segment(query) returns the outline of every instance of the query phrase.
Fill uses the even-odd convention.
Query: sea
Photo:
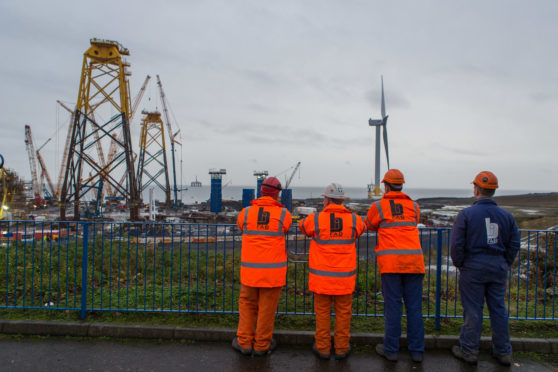
[[[426,188],[404,188],[404,192],[414,199],[441,197],[473,197],[473,192],[472,187],[467,189],[448,189]],[[210,199],[210,185],[204,185],[200,187],[187,187],[187,190],[178,191],[178,199],[187,205],[205,202]],[[324,191],[324,187],[299,186],[301,187],[292,187],[293,199],[320,198]],[[243,188],[251,188],[255,190],[255,186],[236,186],[230,185],[222,188],[222,200],[242,201]],[[350,199],[366,199],[368,192],[366,187],[345,187],[345,195]],[[530,190],[503,190],[497,190],[497,196],[508,195],[516,195],[532,193],[536,191]],[[159,201],[164,201],[164,192],[160,189],[154,189],[154,198]],[[144,202],[149,202],[149,193],[146,189],[142,196]],[[171,199],[175,198],[174,197],[171,189]]]

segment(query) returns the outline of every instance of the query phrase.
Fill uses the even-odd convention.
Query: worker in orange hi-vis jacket
[[[302,233],[311,238],[309,258],[309,288],[314,294],[314,304],[316,320],[315,342],[313,346],[313,352],[322,359],[330,359],[331,350],[330,321],[332,302],[335,310],[334,346],[336,359],[345,359],[350,353],[350,331],[352,296],[355,286],[357,262],[356,248],[355,244],[356,240],[366,229],[362,218],[341,205],[345,197],[343,187],[339,184],[333,183],[327,186],[324,195],[324,210],[310,215],[298,223]]]
[[[377,263],[381,276],[381,283],[384,300],[384,314],[385,326],[384,343],[376,345],[376,352],[390,361],[397,361],[401,331],[402,299],[405,305],[407,318],[407,331],[408,349],[414,362],[422,362],[424,350],[424,328],[422,314],[422,284],[425,271],[424,259],[417,225],[419,220],[420,212],[419,205],[401,190],[405,182],[403,174],[398,169],[390,169],[384,176],[383,180],[385,191],[383,198],[373,203],[368,212],[365,222],[369,230],[378,231],[378,238],[375,250]]]
[[[244,355],[264,356],[276,348],[276,341],[272,338],[275,316],[282,287],[286,284],[287,258],[285,239],[285,235],[292,223],[291,213],[277,200],[282,187],[278,179],[274,177],[269,177],[262,182],[261,191],[261,197],[251,202],[252,205],[243,209],[238,216],[237,225],[243,234],[242,241],[240,278],[241,286],[239,301],[239,321],[236,338],[232,341],[232,347]]]

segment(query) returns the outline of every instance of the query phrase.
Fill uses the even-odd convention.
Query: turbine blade
[[[387,127],[386,125],[387,121],[385,121],[383,125],[383,138],[386,155],[386,157],[388,169],[390,169],[389,156],[388,144],[387,131]]]
[[[381,101],[381,110],[382,118],[384,118],[386,116],[385,107],[384,87],[383,82],[383,74],[381,77],[381,90],[382,94]]]

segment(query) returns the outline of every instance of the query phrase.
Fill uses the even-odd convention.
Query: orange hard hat
[[[406,183],[403,175],[401,171],[397,169],[391,169],[386,172],[382,181],[381,180],[382,183],[386,182],[392,184],[398,185]]]
[[[278,195],[278,194],[282,189],[282,187],[280,181],[275,177],[268,177],[263,181],[260,189],[261,193],[261,195],[266,196],[272,196],[274,197]]]
[[[492,172],[488,171],[483,171],[479,173],[478,173],[472,183],[482,188],[487,189],[497,189],[498,187],[498,180],[497,178]]]

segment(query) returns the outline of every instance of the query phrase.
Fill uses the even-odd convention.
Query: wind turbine
[[[382,192],[380,188],[380,160],[381,144],[380,139],[382,126],[383,128],[383,139],[388,169],[390,168],[389,163],[389,157],[387,133],[387,123],[388,115],[386,115],[385,104],[383,80],[383,74],[381,77],[381,109],[382,119],[369,119],[369,126],[375,126],[375,172],[374,183],[368,185],[368,198],[379,197],[381,196]]]

